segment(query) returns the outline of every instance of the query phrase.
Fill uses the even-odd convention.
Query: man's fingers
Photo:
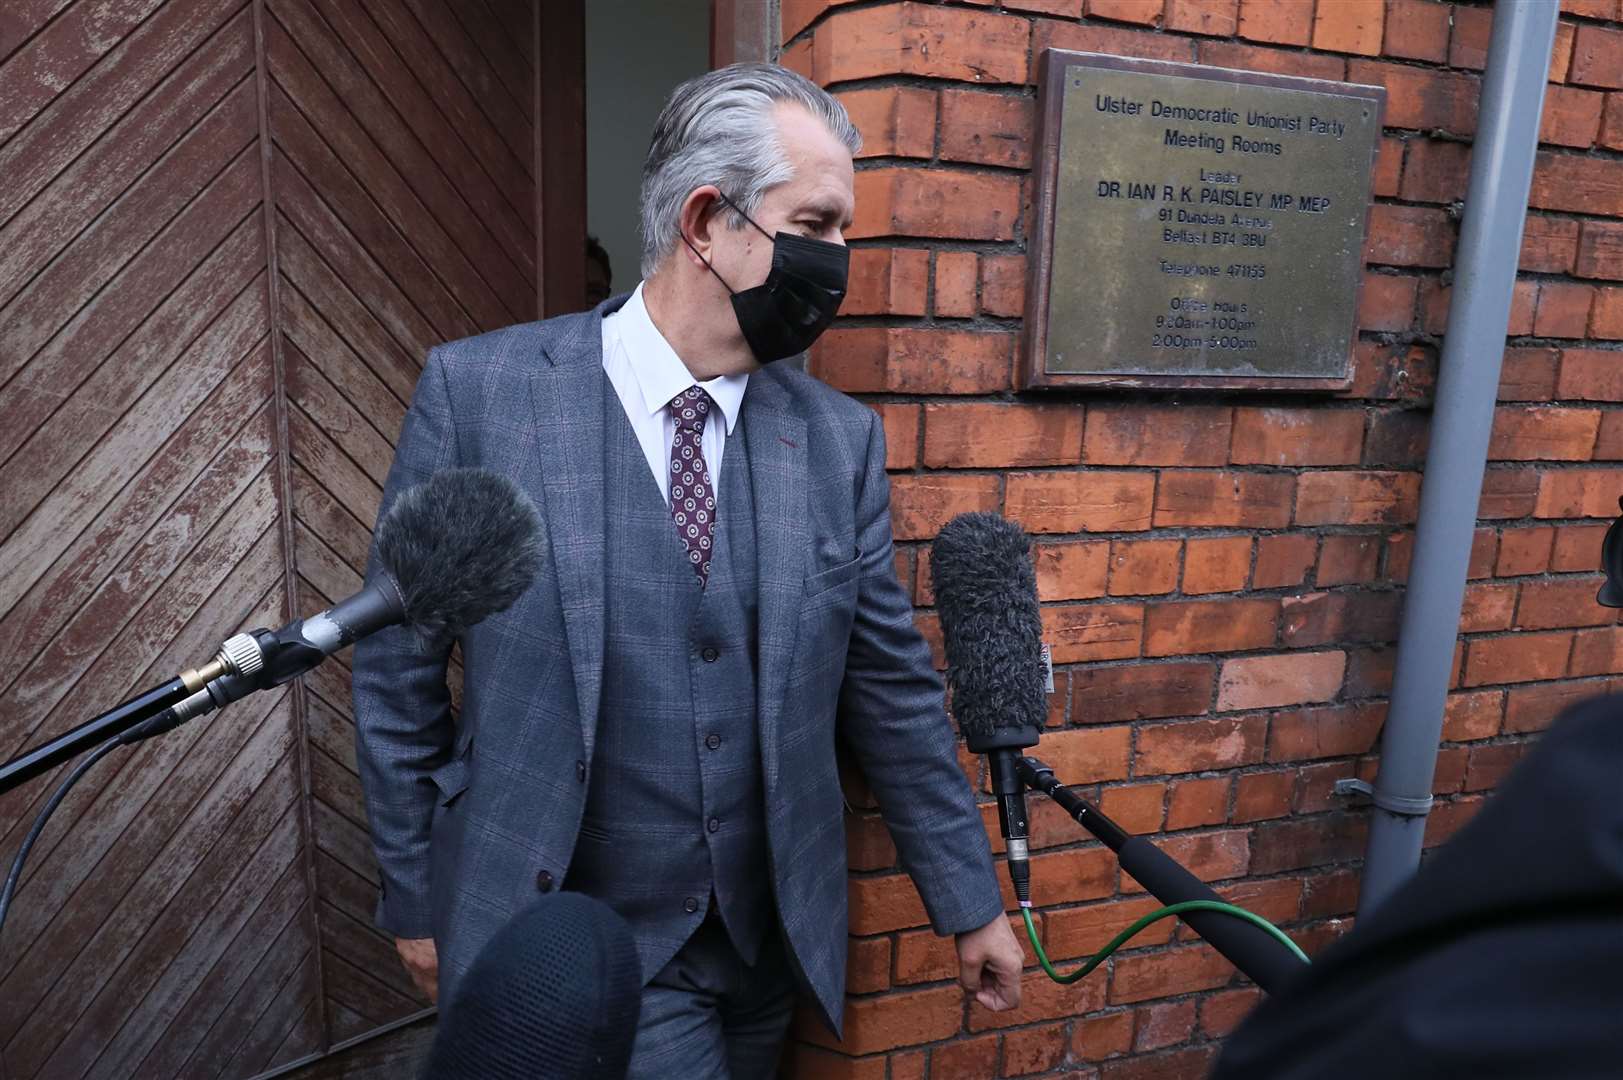
[[[980,991],[982,984],[982,972],[985,966],[983,957],[960,957],[960,985],[967,991],[976,992]]]

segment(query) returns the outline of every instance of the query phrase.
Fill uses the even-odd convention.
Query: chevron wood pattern
[[[209,656],[226,635],[315,610],[357,588],[382,485],[422,359],[433,344],[537,317],[534,0],[6,0],[0,7],[0,756],[10,756]],[[63,802],[34,852],[0,942],[0,1078],[247,1077],[423,1008],[386,939],[370,926],[377,882],[355,770],[347,657],[294,684],[109,757]],[[7,863],[58,778],[53,775],[0,798],[0,852]]]

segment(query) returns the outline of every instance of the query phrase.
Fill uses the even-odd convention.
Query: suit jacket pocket
[[[438,790],[440,805],[449,807],[468,786],[469,768],[467,755],[453,757],[431,772],[430,777]]]
[[[804,580],[803,598],[808,599],[853,580],[858,574],[862,557],[860,551],[856,557],[849,561],[808,576]]]

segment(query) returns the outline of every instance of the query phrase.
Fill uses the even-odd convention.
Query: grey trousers
[[[778,1060],[796,999],[794,979],[777,933],[769,933],[753,968],[745,964],[733,945],[720,918],[713,910],[673,959],[643,989],[640,1020],[626,1080],[768,1080],[776,1075]]]

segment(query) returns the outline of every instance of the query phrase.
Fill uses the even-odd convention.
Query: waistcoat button
[[[701,653],[703,660],[708,663],[716,661],[719,657],[719,651],[714,647],[705,647]]]
[[[698,909],[698,900],[693,897],[689,897],[684,900],[683,905],[684,910],[689,913],[695,913]]]
[[[553,881],[552,876],[549,871],[543,870],[537,874],[536,882],[538,890],[543,893],[550,892],[553,886]]]

